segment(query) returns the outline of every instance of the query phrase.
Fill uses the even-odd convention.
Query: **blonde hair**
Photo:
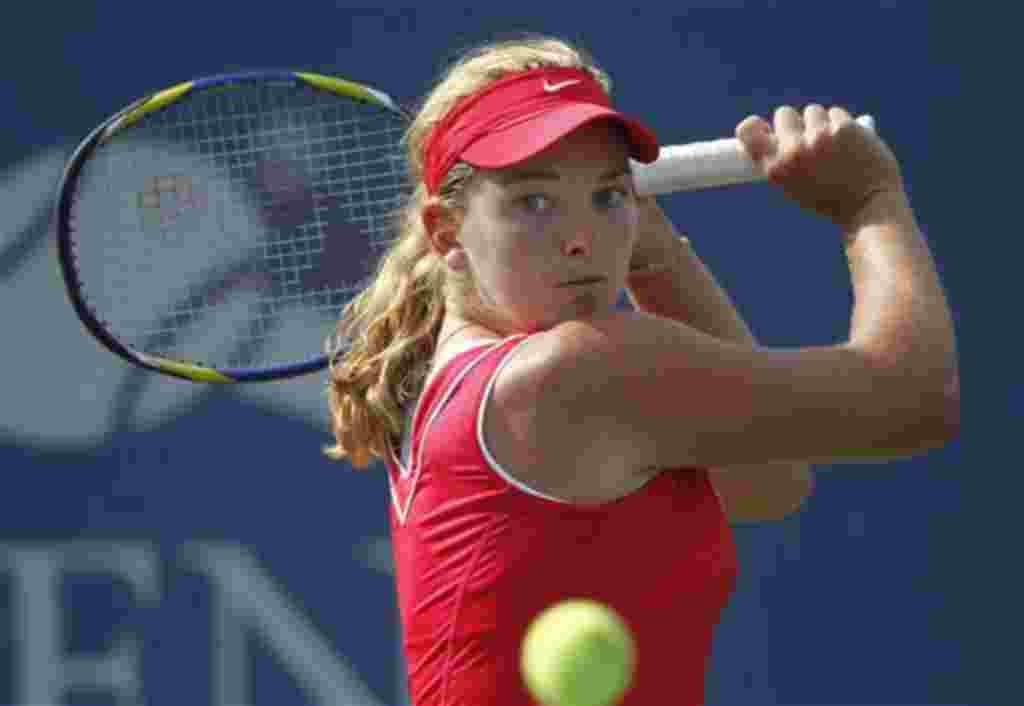
[[[328,345],[339,353],[332,353],[327,392],[331,426],[336,443],[324,451],[332,460],[348,459],[353,466],[363,468],[375,458],[386,457],[389,446],[401,436],[404,406],[417,396],[430,367],[436,341],[448,304],[471,308],[473,285],[470,275],[458,275],[447,268],[442,257],[433,248],[420,216],[429,197],[422,182],[424,144],[434,127],[458,101],[510,73],[551,66],[587,69],[610,93],[610,79],[583,50],[559,38],[530,36],[483,45],[470,51],[450,66],[421,106],[405,137],[409,175],[416,188],[396,216],[397,236],[382,259],[372,282],[346,306],[337,326],[337,342]],[[445,176],[437,197],[442,207],[454,213],[459,207],[461,194],[473,168],[460,162]]]

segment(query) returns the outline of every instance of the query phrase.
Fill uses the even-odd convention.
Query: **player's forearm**
[[[688,240],[681,236],[654,201],[650,199],[642,203],[641,227],[658,229],[657,234],[647,233],[646,250],[640,253],[635,263],[638,268],[630,277],[629,294],[635,305],[644,311],[680,321],[720,339],[756,345],[756,339],[727,294],[690,246]],[[755,522],[782,518],[798,509],[813,487],[812,467],[803,461],[713,468],[713,481],[732,522]]]
[[[641,310],[683,322],[703,332],[721,339],[754,344],[755,339],[730,298],[691,247],[688,240],[679,234],[652,197],[641,202],[640,227],[649,230],[643,235],[646,247],[629,278],[629,295],[634,304]]]
[[[938,385],[948,386],[955,381],[957,358],[955,335],[951,314],[925,238],[919,231],[908,201],[902,191],[877,196],[844,232],[854,292],[855,303],[851,321],[850,344],[883,363],[896,384],[908,387],[908,394],[922,392],[914,386],[921,385],[923,391],[930,392]]]

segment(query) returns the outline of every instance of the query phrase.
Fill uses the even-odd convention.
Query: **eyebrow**
[[[557,181],[561,179],[560,175],[553,171],[533,171],[511,170],[500,170],[496,175],[503,185],[510,185],[518,182],[535,180],[544,181]],[[608,182],[630,174],[630,167],[615,167],[597,178],[599,182]]]

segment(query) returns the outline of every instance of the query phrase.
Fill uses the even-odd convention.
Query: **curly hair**
[[[402,431],[404,406],[416,397],[430,369],[438,333],[448,308],[463,314],[472,309],[474,286],[471,274],[451,271],[433,248],[420,213],[429,198],[422,181],[424,144],[435,126],[458,101],[510,73],[551,66],[586,69],[610,93],[611,81],[584,50],[561,39],[538,35],[486,44],[469,51],[451,65],[422,103],[404,138],[409,176],[416,187],[395,216],[396,236],[382,259],[370,284],[346,306],[339,320],[336,337],[327,346],[332,352],[327,392],[331,426],[336,443],[324,451],[332,460],[346,459],[356,468],[366,467],[375,457],[383,458]],[[460,161],[445,176],[436,199],[443,208],[453,212],[459,208],[465,185],[474,172],[472,166]]]

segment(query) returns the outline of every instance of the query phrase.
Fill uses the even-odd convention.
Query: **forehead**
[[[610,172],[620,172],[628,166],[629,149],[623,129],[616,123],[609,121],[598,121],[580,127],[545,150],[522,162],[505,168],[487,171],[488,176],[500,183],[524,174],[546,172],[569,173],[573,172],[606,174]]]

